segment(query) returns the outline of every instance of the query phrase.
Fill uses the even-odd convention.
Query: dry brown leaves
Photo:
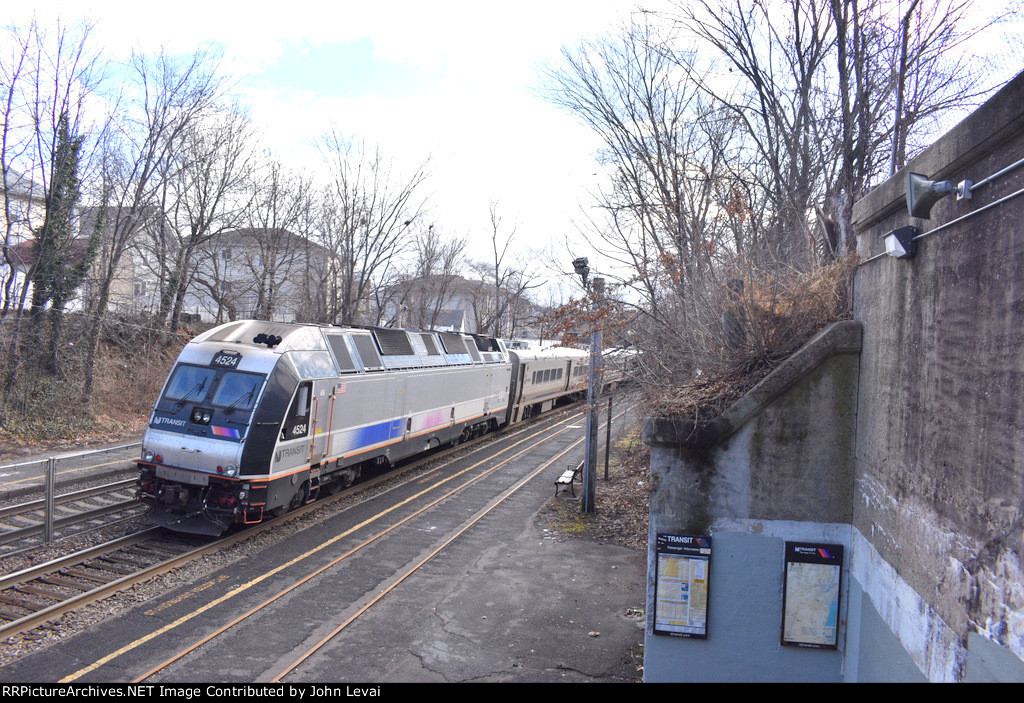
[[[727,286],[707,297],[699,315],[688,320],[690,339],[684,364],[670,367],[649,366],[652,372],[640,380],[650,414],[690,417],[699,424],[721,413],[827,325],[850,316],[849,282],[858,262],[856,255],[851,255],[808,273],[768,271],[753,268],[737,269],[734,280],[742,283],[737,290],[729,291]],[[727,326],[725,311],[730,312]]]
[[[611,453],[607,481],[605,477],[603,452],[600,457],[595,486],[594,513],[582,514],[580,498],[582,488],[578,481],[574,487],[575,497],[567,490],[561,491],[546,504],[539,516],[541,526],[554,534],[593,540],[603,544],[614,544],[636,550],[647,550],[649,493],[648,476],[649,452],[639,439],[639,430],[633,430],[621,441],[615,444]]]

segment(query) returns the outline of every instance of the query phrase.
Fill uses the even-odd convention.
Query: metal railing
[[[15,463],[0,465],[0,474],[30,466],[45,465],[42,478],[43,482],[41,487],[44,493],[44,518],[43,535],[46,542],[51,542],[53,537],[55,513],[54,508],[56,492],[60,485],[66,485],[74,481],[70,480],[57,482],[57,470],[60,462],[75,459],[81,459],[90,456],[115,452],[141,446],[141,442],[136,442],[117,446],[79,452],[75,452]],[[12,498],[22,494],[37,491],[40,487],[37,483],[29,486],[6,493],[3,497]],[[88,471],[104,465],[83,466],[79,470]],[[95,476],[103,475],[103,471]]]

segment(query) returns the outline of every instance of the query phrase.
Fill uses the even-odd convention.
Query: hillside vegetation
[[[151,328],[144,318],[119,318],[106,323],[100,344],[95,373],[95,390],[89,403],[81,402],[85,348],[69,340],[60,350],[60,363],[57,372],[49,372],[41,365],[21,373],[5,388],[0,389],[0,462],[25,454],[53,449],[83,447],[101,443],[140,440],[154,402],[171,367],[185,341],[194,334],[192,330],[172,337],[164,331]],[[68,340],[81,339],[87,322],[74,314],[68,316]]]

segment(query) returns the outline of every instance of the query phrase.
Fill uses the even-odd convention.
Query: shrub
[[[642,352],[638,378],[652,412],[660,414],[717,414],[828,324],[851,316],[849,283],[858,259],[853,255],[806,273],[786,268],[761,266],[739,257],[717,270],[703,285],[691,287],[690,300],[665,311],[662,322],[649,321],[641,339]]]

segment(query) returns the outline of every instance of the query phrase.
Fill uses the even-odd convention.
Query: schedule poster
[[[658,534],[656,538],[656,553],[657,575],[655,583],[655,595],[654,634],[706,639],[708,631],[708,616],[710,561],[712,550],[710,536]]]
[[[843,550],[842,545],[786,542],[783,613],[781,641],[784,645],[813,648],[836,649],[838,641],[838,626]]]

